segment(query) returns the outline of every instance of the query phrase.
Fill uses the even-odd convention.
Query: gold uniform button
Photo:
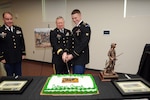
[[[15,41],[15,39],[12,40]]]
[[[16,43],[13,44],[16,45]]]
[[[16,46],[13,47],[16,48]]]
[[[12,36],[13,39],[15,36]]]
[[[74,48],[74,46],[71,47]]]

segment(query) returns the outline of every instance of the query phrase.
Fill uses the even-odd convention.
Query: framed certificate
[[[10,77],[1,77],[0,80],[0,93],[21,93],[25,90],[32,80],[32,78],[16,77],[18,78]]]
[[[134,95],[138,94],[136,95],[143,94],[150,94],[150,84],[148,82],[141,78],[136,78],[138,79],[130,79],[120,80],[116,80],[112,81],[116,87],[121,93],[123,95]]]

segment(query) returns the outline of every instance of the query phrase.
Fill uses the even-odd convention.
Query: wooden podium
[[[113,79],[118,79],[118,77],[119,77],[117,73],[113,72],[114,73],[106,73],[106,70],[102,71],[101,70],[99,76],[101,80],[102,81],[111,81]]]

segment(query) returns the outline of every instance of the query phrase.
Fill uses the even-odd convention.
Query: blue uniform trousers
[[[5,69],[8,77],[9,76],[21,76],[22,75],[21,62],[16,62],[18,63],[10,63],[12,64],[6,63],[5,65]]]
[[[74,66],[73,67],[73,74],[84,74],[85,70],[85,66],[81,65],[76,65]]]

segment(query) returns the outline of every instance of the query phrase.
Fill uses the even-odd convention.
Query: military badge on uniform
[[[17,34],[21,34],[21,31],[17,30],[16,33]]]
[[[79,28],[76,32],[76,33],[78,37],[81,31]]]
[[[2,32],[0,35],[2,38],[6,37],[7,33]]]
[[[61,37],[61,35],[59,34],[57,34],[57,38],[60,39]]]

